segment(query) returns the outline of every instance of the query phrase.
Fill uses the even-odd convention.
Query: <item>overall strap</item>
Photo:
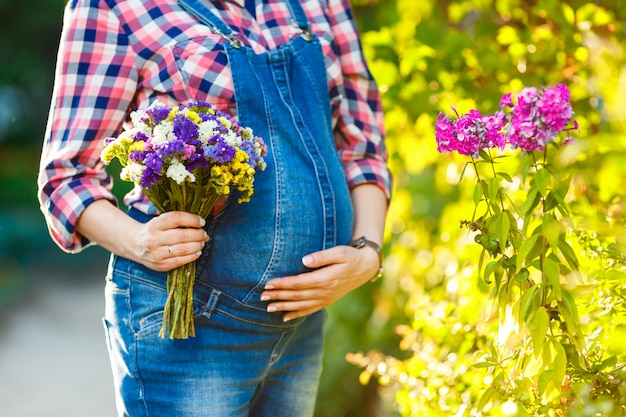
[[[301,30],[301,35],[305,40],[310,41],[312,40],[312,34],[310,30],[310,24],[302,6],[300,0],[287,0],[290,9],[292,14],[293,20],[292,19],[293,24]]]
[[[202,0],[177,0],[179,5],[182,8],[205,24],[210,27],[213,32],[221,36],[229,42],[231,46],[238,50],[241,46],[241,42],[235,36],[231,27],[225,23],[212,12]],[[310,30],[310,24],[299,0],[287,0],[289,8],[293,17],[292,21],[295,26],[300,29],[302,37],[307,41],[311,41],[313,36]]]
[[[205,24],[210,27],[213,32],[221,36],[229,42],[231,46],[237,49],[241,48],[241,42],[235,38],[234,34],[231,28],[214,14],[201,0],[178,0],[178,3],[182,8]]]

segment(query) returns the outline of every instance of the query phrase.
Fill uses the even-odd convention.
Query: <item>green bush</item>
[[[404,359],[380,349],[351,356],[350,361],[362,367],[364,381],[372,374],[394,394],[398,410],[404,416],[494,415],[605,416],[626,416],[626,383],[624,337],[626,333],[624,218],[625,173],[626,121],[620,100],[624,97],[624,8],[617,2],[480,0],[447,2],[396,0],[394,21],[381,27],[368,27],[363,39],[372,71],[383,89],[392,165],[396,181],[394,199],[389,213],[386,269],[387,283],[378,299],[408,295],[406,324],[399,328]],[[561,268],[542,289],[561,289],[569,296],[525,297],[527,288],[514,284],[510,291],[502,291],[495,279],[485,280],[484,268],[492,259],[481,259],[483,247],[474,243],[475,232],[459,227],[462,220],[472,220],[474,181],[460,180],[464,158],[437,154],[433,128],[438,113],[454,106],[463,114],[474,107],[482,112],[494,112],[503,93],[518,92],[525,86],[546,86],[564,82],[571,89],[575,118],[580,126],[579,140],[555,156],[553,171],[568,182],[560,194],[569,211],[562,239],[573,249],[564,262],[573,274]],[[537,259],[550,258],[554,253],[547,250],[536,254]]]

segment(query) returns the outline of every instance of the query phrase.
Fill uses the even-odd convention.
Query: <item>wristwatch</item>
[[[384,271],[383,264],[383,259],[382,248],[377,243],[367,239],[365,236],[362,236],[349,242],[349,246],[359,249],[367,246],[375,250],[379,257],[379,267],[377,272],[375,276],[369,280],[370,282],[374,282],[382,277]]]

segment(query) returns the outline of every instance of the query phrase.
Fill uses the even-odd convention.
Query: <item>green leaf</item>
[[[483,149],[485,148],[481,148],[480,150],[479,148],[479,155],[483,160],[487,162],[491,162],[492,159],[490,155]]]
[[[601,362],[596,368],[600,371],[611,368],[610,369],[614,368],[617,363],[617,357],[616,355],[612,355],[606,359]]]
[[[535,356],[538,356],[545,341],[550,321],[549,315],[546,309],[541,305],[531,316],[528,326],[534,348],[534,352]]]
[[[555,370],[545,370],[540,374],[537,385],[537,389],[539,393],[544,393],[546,390],[548,385],[553,379],[555,374]]]
[[[494,387],[490,387],[485,390],[485,391],[481,397],[477,405],[477,410],[482,411],[489,403],[490,405],[491,400],[493,397],[497,392]]]
[[[525,200],[521,207],[522,213],[527,214],[533,210],[537,206],[540,201],[540,195],[539,195],[536,187],[531,187],[529,190]]]
[[[550,174],[547,169],[543,168],[544,169],[540,169],[536,172],[535,179],[535,183],[540,194],[547,197],[547,192],[550,180]]]
[[[494,203],[497,199],[499,194],[500,186],[499,178],[495,177],[494,178],[490,178],[488,184],[488,193],[489,199]]]
[[[477,182],[475,188],[474,186],[473,195],[473,201],[475,206],[479,204],[483,197],[483,189],[482,180],[479,182]]]
[[[486,368],[493,367],[497,364],[495,362],[489,361],[485,360],[487,361],[479,362],[472,364],[472,367],[477,368]]]
[[[552,379],[556,388],[560,390],[562,386],[566,371],[567,362],[567,358],[566,353],[563,347],[556,338],[552,336],[548,336],[553,348],[554,348],[555,354],[553,360],[555,374],[554,374]]]
[[[522,282],[526,281],[529,277],[529,270],[526,268],[521,268],[519,272],[515,275],[515,280],[518,282]]]
[[[528,318],[532,312],[532,308],[534,299],[538,296],[540,297],[540,288],[537,284],[529,290],[524,293],[520,301],[520,322],[526,322]]]
[[[581,336],[580,327],[580,323],[576,304],[571,294],[566,289],[562,289],[562,300],[558,302],[559,311],[567,327],[567,331],[571,336],[576,345],[577,349],[581,352],[584,348],[584,342]]]
[[[579,323],[578,310],[575,302],[570,292],[564,289],[562,292],[562,297],[565,309],[571,317],[575,323],[575,328],[577,328]],[[573,328],[569,331],[574,330]]]
[[[501,213],[496,220],[496,234],[499,240],[499,244],[501,252],[504,253],[507,246],[508,236],[510,229],[510,220],[508,215],[506,211]]]
[[[494,270],[495,271],[500,267],[500,263],[496,262],[491,262],[486,265],[484,273],[484,280],[487,284],[491,284],[492,281],[489,278],[491,274],[494,274]]]
[[[479,272],[480,270],[481,272],[485,257],[485,251],[484,248],[481,252],[479,259],[478,266],[478,270]]]
[[[557,300],[562,300],[562,295],[560,281],[558,264],[554,260],[547,256],[543,261],[543,268],[544,284],[548,284],[554,289]]]
[[[489,184],[486,183],[488,182],[484,180],[480,180],[480,185],[483,191],[483,197],[485,197],[485,200],[486,202],[488,197],[489,199]]]
[[[526,257],[530,254],[533,248],[538,241],[540,235],[534,234],[530,238],[523,242],[521,246],[517,255],[516,271],[519,271],[524,264],[528,264]]]
[[[579,271],[579,264],[576,255],[571,247],[567,241],[563,237],[559,237],[558,247],[561,253],[572,270]]]
[[[459,183],[462,182],[463,178],[464,178],[465,172],[468,166],[472,164],[469,161],[464,164],[460,174]]]
[[[542,219],[542,233],[545,238],[552,249],[556,250],[558,246],[559,239],[561,232],[561,225],[551,213],[545,213]]]
[[[508,173],[504,172],[496,172],[496,175],[503,178],[504,179],[508,182],[511,183],[513,182],[512,178]]]
[[[559,210],[564,216],[569,216],[569,210],[566,203],[564,199],[569,189],[571,177],[559,183],[548,195],[546,199],[546,211],[551,210],[557,206]]]

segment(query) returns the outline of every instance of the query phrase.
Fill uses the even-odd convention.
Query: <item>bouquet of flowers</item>
[[[107,138],[101,154],[102,161],[107,165],[117,157],[123,168],[120,175],[121,179],[139,185],[145,194],[160,212],[175,211],[186,211],[206,218],[213,210],[220,197],[229,194],[234,189],[239,192],[238,203],[248,202],[254,191],[253,184],[256,171],[265,169],[264,157],[267,153],[267,147],[261,138],[254,136],[252,129],[241,126],[224,113],[215,110],[208,102],[194,102],[189,105],[169,108],[156,100],[149,108],[131,113],[132,127],[126,129],[116,138]],[[192,262],[170,271],[167,278],[167,297],[160,337],[184,339],[195,335],[193,320],[193,286],[195,279],[196,264]]]

